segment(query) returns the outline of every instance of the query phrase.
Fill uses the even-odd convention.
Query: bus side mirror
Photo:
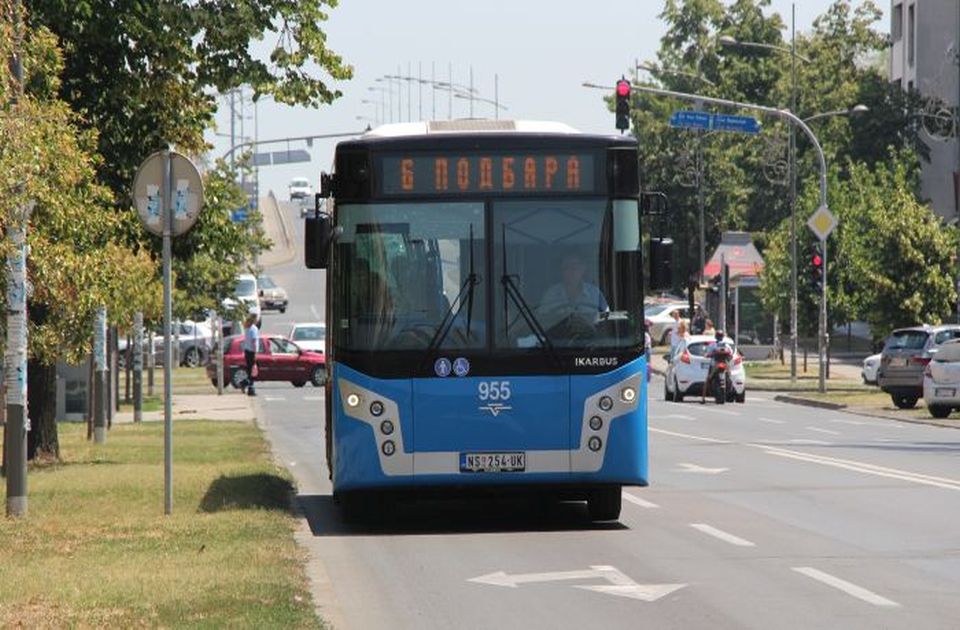
[[[650,289],[654,291],[669,289],[672,285],[673,240],[669,238],[651,238],[650,243],[649,271],[650,283]]]
[[[326,214],[316,214],[305,218],[305,266],[310,269],[326,269],[333,240],[333,227],[331,217]]]
[[[668,202],[667,197],[663,192],[655,191],[642,191],[640,198],[640,206],[643,215],[650,216],[661,216],[666,214],[668,210]]]

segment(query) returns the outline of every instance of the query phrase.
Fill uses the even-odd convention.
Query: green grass
[[[200,393],[204,394],[215,393],[216,389],[207,376],[205,367],[190,368],[186,367],[178,367],[173,369],[173,394],[181,394]],[[164,377],[163,366],[155,367],[153,394],[159,401],[162,409],[162,401]],[[126,390],[126,371],[121,371],[119,375],[119,386],[118,391],[122,401]],[[148,378],[147,369],[143,370],[142,382],[145,404],[148,399]],[[225,385],[229,386],[228,374],[225,378]],[[131,398],[132,394],[132,371],[131,373]],[[145,406],[144,411],[149,410]]]
[[[224,422],[186,421],[174,423],[173,515],[163,514],[163,425],[158,423],[114,426],[104,446],[86,441],[84,425],[60,424],[62,463],[31,469],[28,478],[28,518],[0,521],[0,627],[271,627],[314,628],[324,626],[314,615],[304,570],[292,537],[297,523],[288,506],[293,488],[288,474],[272,465],[265,441],[252,424]]]

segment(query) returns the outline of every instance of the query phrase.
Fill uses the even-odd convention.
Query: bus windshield
[[[458,349],[504,353],[537,353],[547,350],[636,348],[642,341],[642,318],[618,304],[617,282],[624,283],[614,262],[617,237],[614,203],[605,198],[569,200],[496,200],[488,205],[481,202],[420,202],[338,205],[337,224],[342,229],[334,249],[334,298],[338,306],[335,345],[353,351]],[[618,227],[637,238],[636,220]],[[636,217],[636,201],[624,214]],[[488,207],[493,234],[486,234]]]

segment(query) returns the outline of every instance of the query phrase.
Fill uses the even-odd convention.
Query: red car
[[[256,359],[257,369],[256,382],[277,381],[289,381],[296,387],[303,387],[308,381],[318,388],[326,382],[325,355],[299,348],[295,343],[279,335],[261,335]],[[238,389],[247,380],[248,376],[241,344],[243,340],[242,336],[233,336],[224,338],[224,379]],[[208,376],[216,386],[216,366],[212,360],[206,367]]]

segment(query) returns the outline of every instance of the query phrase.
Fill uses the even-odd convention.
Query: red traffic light
[[[616,92],[618,96],[623,97],[629,96],[631,89],[630,82],[624,79],[622,79],[617,81],[616,88]]]
[[[818,267],[818,268],[822,266],[823,259],[822,258],[819,254],[814,254],[811,259],[812,264],[814,267]]]

